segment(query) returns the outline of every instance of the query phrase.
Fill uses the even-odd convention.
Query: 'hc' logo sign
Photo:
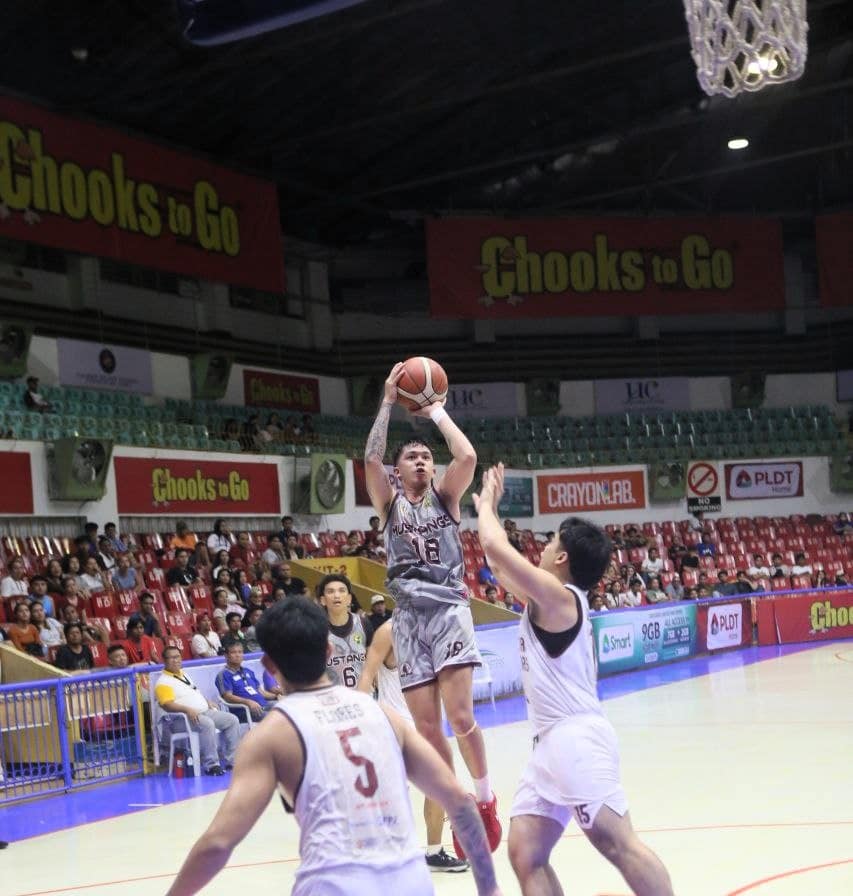
[[[639,380],[637,381],[629,381],[625,383],[628,401],[633,401],[650,400],[656,396],[659,386],[658,380]]]

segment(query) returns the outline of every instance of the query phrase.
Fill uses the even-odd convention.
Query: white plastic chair
[[[480,666],[474,668],[473,681],[474,687],[481,684],[487,686],[490,700],[493,710],[495,710],[495,703],[493,687],[493,680],[487,663],[483,662]]]

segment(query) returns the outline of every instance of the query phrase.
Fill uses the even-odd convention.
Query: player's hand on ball
[[[425,418],[429,418],[431,412],[436,409],[444,406],[446,402],[446,397],[424,406],[417,410],[410,411],[411,415]]]
[[[397,385],[403,373],[404,362],[399,362],[394,365],[384,385],[384,401],[388,403],[396,403],[397,399]]]

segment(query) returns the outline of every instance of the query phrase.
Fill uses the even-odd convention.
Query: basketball
[[[432,359],[424,357],[412,357],[404,362],[402,375],[397,384],[398,397],[397,402],[410,411],[414,411],[446,397],[448,385],[447,375],[441,365]]]

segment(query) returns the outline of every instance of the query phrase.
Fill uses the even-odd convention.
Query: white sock
[[[477,802],[491,802],[493,795],[490,785],[488,775],[482,778],[473,778],[474,789]]]
[[[431,844],[426,847],[426,855],[429,856],[438,854],[442,848],[442,844]]]

